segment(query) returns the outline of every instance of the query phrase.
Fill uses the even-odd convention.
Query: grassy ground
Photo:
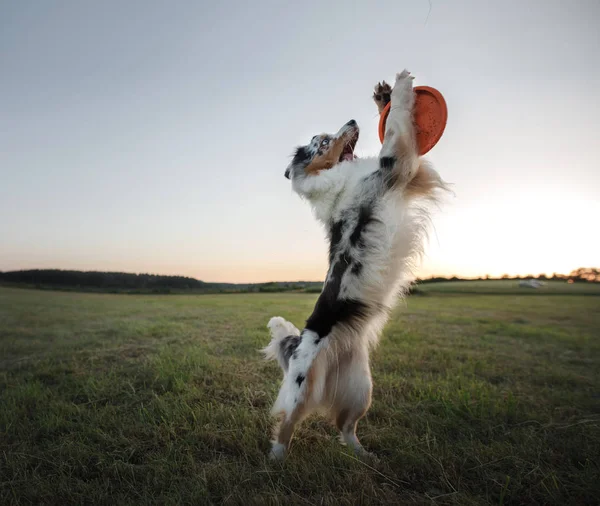
[[[600,295],[600,283],[579,283],[569,284],[563,281],[547,281],[544,285],[536,289],[520,287],[518,280],[476,280],[474,281],[459,281],[445,282],[425,283],[418,285],[418,291],[425,293],[491,294],[505,295],[503,294],[526,295]]]
[[[318,418],[307,421],[297,433],[289,459],[282,466],[265,460],[271,421],[267,415],[281,376],[274,363],[262,363],[256,350],[268,341],[265,325],[271,315],[283,315],[301,326],[317,295],[286,294],[191,296],[136,296],[63,293],[0,288],[0,504],[398,504],[599,504],[600,489],[600,296],[433,295],[411,298],[394,315],[373,358],[375,389],[373,407],[358,429],[363,443],[381,457],[378,465],[359,462],[337,443],[335,432]]]

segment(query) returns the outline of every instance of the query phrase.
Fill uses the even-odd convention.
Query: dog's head
[[[309,176],[316,176],[323,170],[327,170],[344,161],[352,161],[354,158],[354,149],[358,140],[359,134],[359,129],[355,120],[350,120],[335,134],[322,134],[314,136],[308,145],[298,147],[295,152],[292,160],[285,172],[285,176],[289,179],[302,175]]]

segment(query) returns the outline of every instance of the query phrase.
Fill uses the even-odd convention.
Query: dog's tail
[[[287,373],[290,358],[300,343],[300,331],[291,323],[280,317],[272,317],[267,325],[271,334],[271,340],[268,346],[261,350],[267,360],[276,360],[284,372]]]

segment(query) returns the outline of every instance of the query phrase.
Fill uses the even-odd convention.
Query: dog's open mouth
[[[359,135],[357,131],[351,136],[344,146],[343,150],[338,161],[338,162],[347,161],[352,161],[355,157],[354,153],[354,149],[357,143]]]

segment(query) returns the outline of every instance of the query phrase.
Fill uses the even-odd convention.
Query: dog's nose
[[[349,126],[353,126],[351,127],[357,126],[357,122],[353,119],[351,120],[346,124]]]

